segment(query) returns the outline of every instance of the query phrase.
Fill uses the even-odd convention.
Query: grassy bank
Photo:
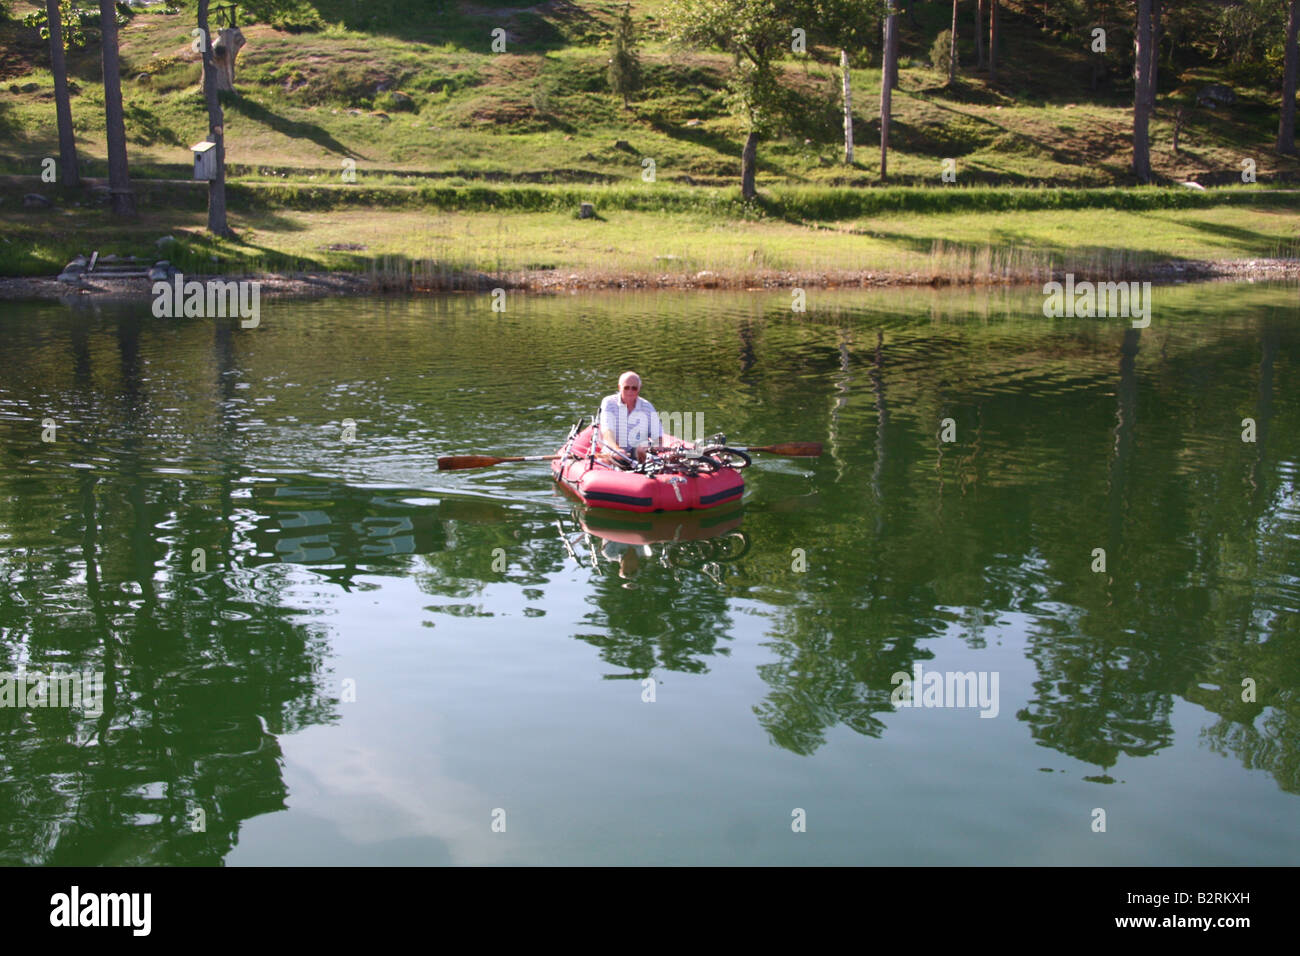
[[[245,184],[235,242],[218,242],[205,233],[204,192],[141,183],[141,216],[129,225],[113,221],[102,206],[61,205],[51,209],[16,211],[23,183],[0,183],[7,225],[0,247],[0,275],[49,275],[78,254],[94,251],[168,259],[184,270],[211,272],[338,270],[364,272],[400,267],[504,276],[534,270],[609,276],[711,271],[728,276],[773,269],[813,272],[967,273],[973,270],[1016,277],[1064,267],[1081,273],[1118,274],[1169,261],[1293,257],[1300,254],[1300,195],[1255,190],[1159,191],[985,190],[777,190],[760,205],[744,205],[731,190],[613,187],[330,187]],[[594,201],[599,218],[578,219],[577,203]],[[178,244],[161,251],[155,241],[166,234],[178,238]]]

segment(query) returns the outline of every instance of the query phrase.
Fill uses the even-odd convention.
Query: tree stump
[[[213,62],[216,72],[217,90],[234,92],[235,60],[239,51],[246,43],[241,31],[236,26],[221,29],[213,46]]]
[[[594,204],[589,202],[582,202],[580,205],[579,218],[583,219],[594,218],[595,215]]]

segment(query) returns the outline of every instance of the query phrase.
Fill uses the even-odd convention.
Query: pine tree
[[[607,74],[612,91],[623,98],[625,108],[630,108],[629,96],[641,88],[642,80],[640,65],[636,49],[636,40],[629,7],[625,6],[615,33],[613,51],[609,62]]]

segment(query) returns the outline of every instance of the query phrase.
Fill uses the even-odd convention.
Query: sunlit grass
[[[264,207],[231,215],[241,241],[224,243],[207,235],[201,202],[185,211],[151,208],[136,223],[118,226],[102,208],[23,213],[12,217],[15,226],[0,244],[0,274],[52,274],[76,254],[93,251],[171,258],[177,264],[207,272],[292,271],[319,269],[416,274],[468,273],[510,278],[532,270],[602,279],[715,272],[719,282],[739,283],[774,272],[825,273],[828,280],[858,272],[965,281],[1030,280],[1055,267],[1114,276],[1173,259],[1214,260],[1293,256],[1300,250],[1300,219],[1289,210],[1257,205],[1208,206],[1195,210],[1118,211],[1105,209],[981,210],[919,216],[903,210],[815,226],[773,217],[743,219],[700,212],[600,208],[601,219],[579,220],[572,211],[506,209],[471,213],[434,209],[366,208],[289,210]],[[182,240],[178,247],[160,253],[153,241],[169,232]]]

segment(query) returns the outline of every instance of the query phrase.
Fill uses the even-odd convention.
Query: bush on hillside
[[[630,106],[630,96],[640,90],[643,83],[637,47],[637,42],[629,8],[625,7],[615,33],[613,50],[608,64],[607,75],[610,88],[613,93],[622,97],[625,108]]]
[[[930,60],[932,68],[947,78],[950,70],[951,43],[952,39],[951,30],[944,30],[935,40],[930,52]]]

